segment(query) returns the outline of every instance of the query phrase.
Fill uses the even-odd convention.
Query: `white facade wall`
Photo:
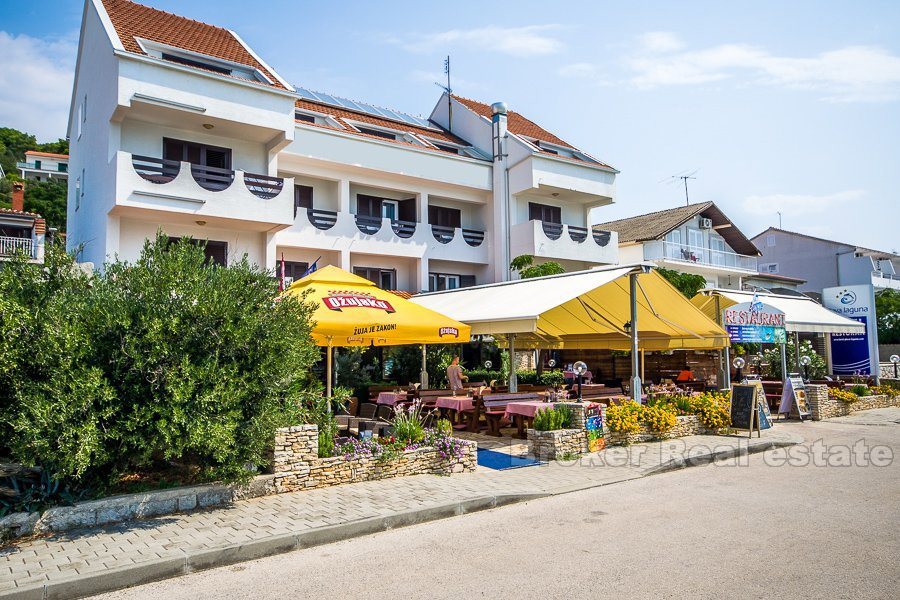
[[[130,219],[124,217],[119,220],[120,247],[117,254],[120,260],[133,261],[139,258],[145,239],[154,239],[158,230],[169,236],[178,237],[189,236],[199,240],[225,241],[228,245],[228,263],[239,261],[246,254],[249,261],[258,265],[265,265],[266,236],[264,232],[219,228],[215,227]]]

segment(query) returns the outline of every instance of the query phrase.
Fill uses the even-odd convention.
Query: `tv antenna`
[[[686,170],[659,181],[659,183],[666,183],[673,184],[682,179],[685,191],[686,206],[690,204],[689,199],[688,180],[697,178],[696,175],[700,170],[699,168],[692,171]]]
[[[446,85],[435,81],[435,84],[446,92],[448,105],[448,130],[452,130],[452,103],[451,72],[451,60],[449,55],[447,55],[443,62],[443,71],[446,76]]]

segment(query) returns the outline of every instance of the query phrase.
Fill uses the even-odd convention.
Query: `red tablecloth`
[[[437,397],[436,402],[436,407],[459,411],[473,410],[474,406],[474,397],[460,396],[445,396]]]
[[[510,419],[515,415],[519,415],[527,417],[534,417],[537,411],[547,409],[553,408],[555,404],[551,403],[538,401],[524,401],[522,402],[511,402],[506,405],[505,417]]]
[[[380,392],[377,399],[377,404],[383,404],[393,406],[399,401],[404,402],[407,398],[407,394],[404,392],[399,393],[389,392]]]

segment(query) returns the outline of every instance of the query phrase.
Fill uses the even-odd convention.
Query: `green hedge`
[[[535,370],[517,370],[517,375],[518,383],[524,384],[554,386],[555,385],[563,385],[565,380],[562,371],[544,371],[539,379]],[[465,371],[469,378],[469,381],[484,381],[489,384],[493,380],[497,380],[498,384],[502,384],[505,379],[500,371],[474,370]]]
[[[209,265],[202,249],[189,243],[170,244],[161,233],[155,241],[148,241],[135,264],[117,261],[106,265],[103,274],[86,275],[60,247],[48,248],[43,266],[13,260],[0,268],[0,454],[26,465],[38,466],[76,486],[104,486],[125,472],[173,460],[198,466],[203,478],[237,480],[250,476],[244,465],[265,465],[276,427],[308,420],[312,399],[319,386],[310,376],[310,368],[319,355],[310,338],[311,306],[291,297],[275,303],[276,281],[244,259],[226,268]]]

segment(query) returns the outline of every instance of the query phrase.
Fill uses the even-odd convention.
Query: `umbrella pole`
[[[509,391],[513,393],[517,392],[517,381],[515,353],[515,334],[510,334],[509,339],[508,348],[510,360],[509,387]]]
[[[329,414],[331,411],[332,383],[333,373],[333,349],[331,336],[328,340],[326,364],[326,369],[327,373],[326,378],[326,397],[329,399],[327,404]]]
[[[426,345],[422,344],[421,366],[420,377],[420,389],[428,389],[429,382],[428,381],[427,365],[426,358],[427,357],[426,350]]]

